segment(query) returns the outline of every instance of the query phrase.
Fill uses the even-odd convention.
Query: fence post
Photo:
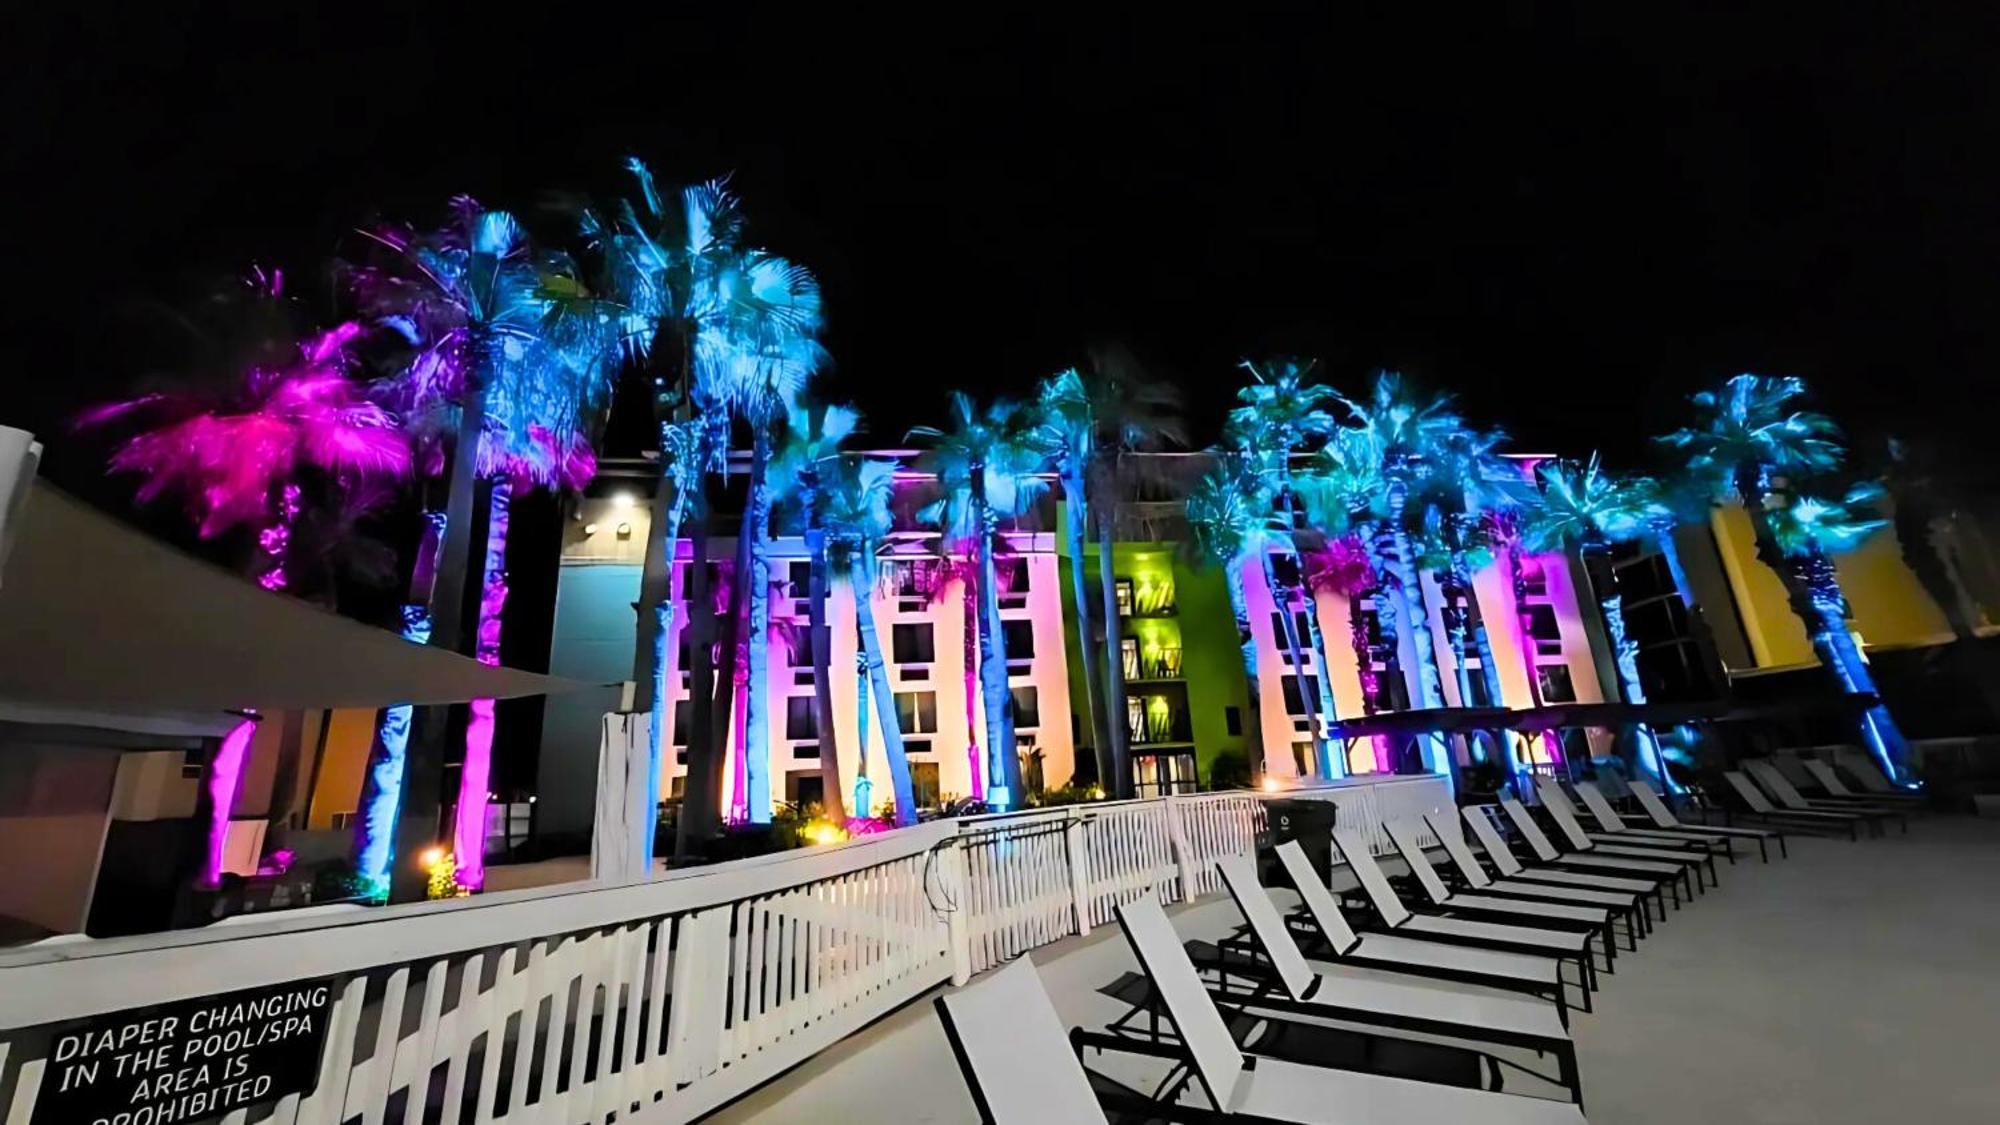
[[[951,982],[955,987],[968,983],[972,976],[970,942],[966,916],[970,907],[969,885],[962,846],[959,840],[955,838],[940,851],[936,871],[942,898],[952,904],[946,916],[947,936],[951,961]]]
[[[1190,845],[1182,818],[1179,797],[1170,794],[1163,798],[1163,814],[1167,820],[1170,841],[1178,867],[1182,902],[1191,902],[1197,893],[1195,878],[1197,869],[1196,858]]]
[[[1077,936],[1087,936],[1091,930],[1089,911],[1089,889],[1085,858],[1085,822],[1081,817],[1069,821],[1064,830],[1065,850],[1067,854]]]

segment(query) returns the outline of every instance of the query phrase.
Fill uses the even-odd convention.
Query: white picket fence
[[[1111,803],[939,822],[826,847],[671,873],[645,882],[540,889],[352,914],[301,916],[163,935],[30,946],[0,953],[0,1100],[7,1125],[30,1125],[54,1036],[88,1016],[298,981],[332,979],[337,990],[315,1087],[267,1108],[226,1114],[223,1123],[386,1124],[680,1122],[727,1102],[941,983],[964,980],[1025,951],[1108,922],[1116,905],[1147,893],[1173,903],[1217,890],[1214,860],[1250,850],[1265,821],[1260,794],[1225,793]],[[1283,793],[1336,802],[1342,822],[1364,827],[1380,849],[1380,820],[1449,802],[1442,778],[1408,776]]]

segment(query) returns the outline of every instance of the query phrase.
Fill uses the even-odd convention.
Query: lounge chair
[[[1336,899],[1296,840],[1287,842],[1276,848],[1281,865],[1301,899],[1303,911],[1320,941],[1313,951],[1325,950],[1333,961],[1418,976],[1502,988],[1551,1000],[1566,1020],[1566,995],[1559,963],[1554,957],[1479,949],[1380,932],[1355,933]]]
[[[1651,897],[1663,922],[1666,917],[1666,896],[1671,893],[1676,909],[1680,902],[1678,886],[1683,877],[1680,871],[1665,867],[1658,873],[1630,872],[1615,874],[1598,869],[1564,867],[1558,863],[1554,849],[1531,822],[1539,842],[1536,866],[1522,864],[1494,821],[1501,811],[1497,806],[1468,806],[1462,810],[1462,816],[1501,875],[1509,879],[1557,886],[1629,892]]]
[[[1071,1051],[1067,1030],[1055,1011],[1030,959],[1021,957],[972,984],[934,1001],[948,1041],[983,1122],[1010,1125],[1017,1122],[1044,1125],[1055,1122],[1103,1123],[1108,1121],[1083,1065]]]
[[[1781,857],[1789,857],[1783,832],[1771,829],[1686,824],[1680,821],[1662,797],[1643,780],[1632,782],[1630,787],[1635,798],[1653,825],[1662,830],[1676,831],[1695,836],[1749,840],[1758,844],[1761,860],[1768,862],[1768,843],[1775,840],[1781,848]]]
[[[1905,792],[1872,792],[1865,794],[1856,793],[1845,784],[1831,764],[1817,759],[1803,759],[1801,764],[1830,801],[1849,801],[1875,803],[1887,808],[1914,808],[1926,802],[1927,798],[1920,794]]]
[[[1120,1035],[1075,1031],[1069,1038],[1079,1052],[1094,1050],[1169,1058],[1185,1065],[1185,1074],[1134,1108],[1172,1121],[1282,1123],[1293,1125],[1384,1125],[1409,1122],[1464,1122],[1473,1125],[1577,1125],[1585,1120],[1577,1104],[1332,1069],[1243,1053],[1236,1043],[1158,903],[1148,895],[1118,908],[1121,927],[1179,1039],[1179,1043],[1152,1043]],[[1039,1071],[1018,1065],[1013,1050],[1023,1025],[1017,1010],[1033,1002],[1017,984],[979,1008],[980,1030],[969,1035],[969,1020],[960,1017],[951,1037],[970,1085],[990,1090],[1002,1085],[1028,1086],[1041,1082]],[[1054,1125],[1093,1117],[1071,1117],[1024,1097],[1016,1115],[987,1117],[998,1125]],[[1183,1090],[1206,1105],[1180,1103]],[[1076,1101],[1074,1083],[1064,1097]]]
[[[1650,915],[1639,892],[1564,886],[1506,878],[1494,879],[1484,868],[1473,853],[1464,835],[1464,825],[1454,813],[1439,809],[1425,814],[1424,819],[1439,840],[1464,885],[1483,894],[1503,896],[1532,901],[1594,906],[1603,909],[1625,922],[1629,946],[1635,950],[1638,938],[1648,932]]]
[[[1891,782],[1869,755],[1857,748],[1845,747],[1836,750],[1838,764],[1857,780],[1868,794],[1874,796],[1915,796],[1910,789]]]
[[[1231,972],[1227,957],[1221,967],[1223,990],[1230,1003],[1242,1004],[1252,1015],[1263,1010],[1363,1023],[1462,1040],[1518,1046],[1558,1056],[1563,1082],[1580,1101],[1574,1049],[1561,1009],[1541,999],[1479,986],[1414,979],[1388,971],[1308,960],[1285,924],[1283,916],[1258,879],[1254,862],[1248,855],[1224,858],[1217,864],[1225,886],[1245,920],[1251,948],[1266,971],[1255,974],[1250,996],[1229,992],[1229,982],[1243,975]]]
[[[1706,848],[1692,845],[1681,847],[1662,845],[1643,846],[1596,838],[1585,830],[1566,794],[1551,780],[1540,787],[1542,806],[1566,842],[1574,852],[1607,857],[1621,857],[1682,865],[1694,874],[1696,891],[1717,883],[1714,857]]]
[[[1680,890],[1685,889],[1691,902],[1694,896],[1693,879],[1687,864],[1641,858],[1622,853],[1600,853],[1582,849],[1559,852],[1525,807],[1513,796],[1504,796],[1500,803],[1510,822],[1542,864],[1573,870],[1581,870],[1601,874],[1615,874],[1625,877],[1663,877],[1675,880],[1679,885],[1673,892],[1676,905],[1681,901]]]
[[[1741,763],[1747,773],[1788,812],[1825,811],[1848,813],[1867,818],[1879,834],[1882,821],[1897,820],[1903,833],[1907,834],[1907,815],[1905,811],[1872,804],[1833,800],[1810,800],[1803,796],[1788,778],[1771,762],[1759,759],[1746,759]]]
[[[1610,912],[1602,907],[1547,903],[1485,894],[1473,891],[1455,893],[1433,867],[1418,836],[1416,826],[1424,822],[1405,818],[1384,822],[1387,831],[1415,881],[1434,907],[1451,916],[1489,917],[1496,921],[1543,925],[1560,929],[1581,929],[1598,934],[1608,969],[1615,963],[1616,941]]]
[[[1335,844],[1355,875],[1381,926],[1391,932],[1454,944],[1549,956],[1578,965],[1578,982],[1587,992],[1596,988],[1595,963],[1590,951],[1591,933],[1542,928],[1415,913],[1404,904],[1369,851],[1350,828],[1336,826],[1332,831]]]
[[[1809,810],[1800,811],[1782,810],[1775,807],[1743,772],[1731,770],[1723,773],[1726,782],[1744,807],[1746,814],[1768,823],[1784,824],[1799,831],[1845,832],[1851,841],[1857,840],[1860,826],[1867,822],[1863,817],[1850,813]]]
[[[1705,844],[1694,841],[1677,843],[1637,842],[1611,838],[1607,833],[1590,833],[1583,826],[1569,797],[1553,779],[1538,779],[1537,789],[1544,810],[1573,851],[1604,855],[1621,856],[1687,865],[1695,872],[1697,890],[1703,887],[1704,872],[1708,886],[1717,883],[1714,857]]]
[[[1734,864],[1736,857],[1730,840],[1726,837],[1687,834],[1654,828],[1634,828],[1612,805],[1595,783],[1581,780],[1571,787],[1603,834],[1591,833],[1592,840],[1628,841],[1642,845],[1696,846],[1722,855]]]

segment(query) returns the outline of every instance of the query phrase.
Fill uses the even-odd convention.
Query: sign
[[[104,1015],[58,1034],[51,1044],[31,1125],[166,1125],[195,1122],[312,1089],[331,1013],[334,990],[330,979],[295,983]]]

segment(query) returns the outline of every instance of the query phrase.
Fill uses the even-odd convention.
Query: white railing
[[[726,1103],[930,989],[1110,920],[1116,905],[1147,893],[1173,903],[1216,890],[1215,859],[1252,850],[1265,818],[1260,794],[1226,793],[1090,805],[939,822],[838,845],[671,873],[651,881],[524,891],[345,915],[272,919],[194,931],[0,951],[0,1100],[6,1125],[30,1125],[56,1037],[90,1016],[295,982],[328,981],[334,994],[315,1086],[277,1102],[273,1123],[544,1123],[682,1121]],[[1364,826],[1380,849],[1380,818],[1449,801],[1441,779],[1408,776],[1280,793],[1337,802],[1342,822]],[[221,1118],[228,1125],[249,1120],[240,1109]]]

